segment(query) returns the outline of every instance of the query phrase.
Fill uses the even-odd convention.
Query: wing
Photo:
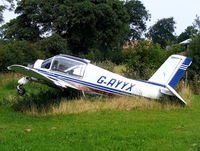
[[[32,80],[35,80],[39,82],[47,84],[51,86],[56,86],[54,85],[65,88],[69,87],[74,88],[73,86],[65,82],[64,82],[57,78],[49,76],[40,72],[38,72],[38,70],[20,65],[12,65],[8,67],[9,70],[13,70],[17,72],[27,76],[30,77],[31,77]]]

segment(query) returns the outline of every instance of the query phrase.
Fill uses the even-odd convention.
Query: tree
[[[129,39],[140,39],[142,34],[146,29],[146,22],[149,18],[150,20],[150,15],[143,4],[142,5],[141,1],[137,0],[130,0],[125,3],[125,6],[127,10],[130,17],[129,22],[130,28]]]
[[[45,56],[42,52],[37,50],[33,44],[27,41],[7,41],[3,43],[0,43],[0,71],[6,70],[6,67],[11,65],[14,64],[21,64],[34,62],[34,61],[39,58],[44,60]]]
[[[0,23],[4,22],[3,21],[3,11],[5,10],[5,6],[1,5],[0,6]]]
[[[98,1],[92,0],[94,1],[85,1],[74,4],[74,16],[72,22],[73,26],[69,29],[66,35],[69,39],[69,45],[72,51],[81,51],[86,53],[90,50],[98,49],[106,53],[108,50],[112,50],[121,44],[126,36],[128,32],[128,19],[129,17],[123,5],[123,3],[117,0],[112,0],[108,1],[102,0]]]
[[[0,5],[0,23],[3,23],[4,20],[3,15],[4,10],[9,9],[7,10],[11,10],[10,11],[14,9],[14,1],[16,0],[6,0],[1,2],[3,2],[3,5]]]
[[[198,28],[197,29],[200,34],[200,18],[197,14],[196,16],[196,19],[195,19],[193,24],[194,28]]]
[[[197,29],[196,29],[192,26],[188,26],[185,30],[185,31],[180,34],[177,39],[178,44],[179,43],[190,38],[192,38],[196,36],[198,31]]]
[[[8,23],[2,26],[1,28],[3,32],[3,35],[4,39],[17,40],[25,40],[35,42],[40,39],[41,39],[40,34],[40,30],[37,24],[32,22],[31,21],[27,14],[25,14],[20,16],[19,16],[15,19],[12,20]]]
[[[193,60],[190,68],[188,69],[191,71],[190,76],[191,74],[191,78],[192,80],[196,80],[198,79],[199,81],[200,76],[200,72],[199,74],[200,68],[200,50],[199,52],[200,48],[200,35],[199,35],[193,39],[190,43],[188,53],[187,51],[187,56],[191,57]]]
[[[20,0],[15,10],[15,11],[19,16],[4,26],[4,30],[5,38],[10,39],[36,41],[40,40],[44,34],[48,33],[52,34],[57,34],[63,38],[68,40],[68,44],[73,53],[88,53],[92,49],[98,49],[102,51],[112,50],[113,49],[121,44],[126,36],[129,30],[128,24],[129,16],[126,9],[122,1],[116,0],[77,0],[53,0],[49,1],[43,0]]]
[[[60,53],[66,54],[70,54],[70,50],[69,52],[68,47],[67,40],[56,34],[53,35],[47,38],[45,38],[35,43],[35,45],[36,49],[44,52],[46,57],[51,57],[57,54],[62,54]]]
[[[169,18],[166,18],[159,20],[151,27],[150,27],[148,35],[152,40],[155,44],[156,43],[160,44],[163,48],[166,47],[167,43],[167,42],[174,41],[175,39],[175,35],[174,37],[173,33],[175,29],[175,22],[173,18],[173,17]]]

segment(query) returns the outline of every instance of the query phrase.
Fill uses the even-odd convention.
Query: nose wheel
[[[30,79],[29,77],[24,77],[22,78],[19,80],[18,81],[19,86],[18,84],[17,88],[18,93],[21,97],[22,96],[25,94],[25,90],[22,86],[28,83]]]
[[[21,86],[23,85],[18,85],[17,88],[18,93],[21,97],[22,96],[25,94],[25,89]]]

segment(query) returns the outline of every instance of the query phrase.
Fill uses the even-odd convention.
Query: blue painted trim
[[[192,58],[186,58],[184,62],[182,63],[185,65],[189,66],[191,64],[192,60]]]
[[[169,83],[169,85],[173,88],[175,88],[182,77],[186,70],[179,69]]]
[[[165,85],[152,82],[148,81],[141,80],[137,80],[133,79],[136,81],[137,81],[149,84],[161,87],[165,87]]]
[[[181,66],[177,71],[175,75],[173,77],[169,83],[169,85],[173,88],[175,88],[176,87],[178,83],[181,79],[189,65],[191,64],[192,60],[191,58],[186,58]]]
[[[57,74],[53,73],[49,73],[45,71],[41,70],[37,70],[40,72],[49,76],[55,77],[63,80],[67,80],[67,81],[79,84],[93,88],[98,89],[98,90],[114,94],[121,95],[134,95],[134,94],[127,92],[111,88],[95,84],[91,83],[76,79],[72,78]],[[151,82],[146,81],[142,81],[138,80],[138,81],[153,85],[162,87],[166,87],[163,85]]]
[[[49,76],[55,77],[63,80],[67,80],[67,81],[79,84],[93,88],[106,92],[119,95],[132,95],[134,94],[122,91],[116,89],[110,88],[95,84],[91,83],[90,83],[76,79],[75,79],[68,77],[53,73],[49,73],[45,71],[41,70],[37,70],[40,72]]]

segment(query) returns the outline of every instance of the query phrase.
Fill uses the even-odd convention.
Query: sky
[[[149,22],[147,22],[147,26],[149,27],[156,23],[158,20],[159,19],[165,18],[174,17],[174,21],[176,22],[175,26],[176,26],[175,32],[177,36],[178,35],[184,31],[188,26],[192,25],[193,22],[196,17],[196,15],[200,16],[200,0],[140,0],[144,5],[151,15],[151,21]]]
[[[158,21],[158,19],[173,17],[176,23],[175,25],[176,27],[175,31],[176,35],[178,35],[186,29],[188,25],[189,26],[192,25],[193,22],[196,17],[196,15],[200,16],[200,0],[140,0],[144,5],[151,15],[151,21],[149,21],[147,22],[147,26],[148,28],[154,24]],[[6,11],[4,14],[4,18],[5,22],[9,22],[8,21],[17,16],[12,12]],[[4,2],[6,2],[4,0],[0,0],[0,5]]]

